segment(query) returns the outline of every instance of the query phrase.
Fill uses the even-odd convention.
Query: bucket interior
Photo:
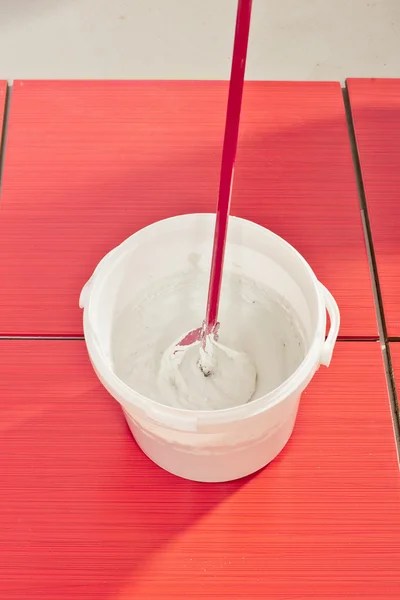
[[[124,369],[128,372],[132,361],[143,355],[148,344],[161,344],[156,353],[162,353],[162,344],[171,343],[178,330],[183,334],[201,325],[205,311],[215,215],[188,215],[183,217],[160,222],[132,237],[123,244],[120,255],[110,262],[93,290],[90,306],[90,321],[103,354],[116,374],[124,380]],[[269,374],[261,362],[272,362],[261,348],[264,339],[275,335],[271,327],[285,328],[291,319],[301,338],[301,349],[290,360],[280,377],[291,375],[307,353],[315,336],[318,325],[318,296],[313,275],[304,260],[284,241],[262,228],[244,220],[230,218],[220,310],[221,339],[232,347],[257,339],[259,357],[255,358],[261,375],[259,395],[265,394],[279,384],[278,375],[272,364]],[[146,338],[145,318],[151,326],[159,320],[160,339]],[[284,321],[280,322],[278,317],[267,322],[268,303],[281,309]],[[151,393],[138,382],[133,389],[152,398]],[[131,338],[135,340],[135,350],[122,351],[120,345],[128,345]],[[235,331],[238,327],[248,330],[240,343]],[[274,360],[279,349],[276,345],[270,348],[270,355]],[[245,302],[234,301],[239,296],[245,298]],[[288,340],[292,343],[290,332],[286,332]],[[250,347],[239,350],[251,352]],[[273,297],[273,302],[268,295],[270,291]],[[265,382],[261,377],[265,370]]]

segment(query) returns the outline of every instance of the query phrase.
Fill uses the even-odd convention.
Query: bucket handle
[[[325,306],[330,318],[330,329],[323,346],[320,358],[320,364],[328,367],[331,361],[334,348],[338,335],[340,323],[340,314],[338,306],[334,298],[327,288],[322,283],[318,282],[324,299]]]
[[[119,245],[106,254],[97,265],[94,271],[89,279],[82,288],[79,299],[79,306],[82,310],[87,305],[90,295],[93,282],[95,277],[106,265],[118,250],[120,250],[120,245]]]

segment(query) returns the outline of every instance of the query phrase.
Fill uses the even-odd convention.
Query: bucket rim
[[[277,387],[260,397],[240,406],[216,410],[193,410],[173,407],[162,404],[135,391],[122,381],[109,366],[109,362],[97,340],[96,332],[91,320],[91,307],[93,297],[100,293],[102,285],[110,273],[125,256],[140,245],[155,228],[162,226],[168,227],[170,222],[205,220],[215,219],[215,213],[191,213],[170,217],[151,224],[133,234],[112,250],[100,261],[89,281],[82,291],[80,305],[84,308],[83,319],[84,336],[90,359],[95,369],[105,386],[126,410],[131,407],[157,423],[181,431],[198,431],[201,426],[213,427],[212,426],[250,419],[280,403],[295,393],[301,394],[320,365],[320,358],[325,336],[326,320],[326,308],[319,282],[313,270],[304,257],[288,242],[270,230],[252,221],[231,215],[229,219],[242,223],[269,236],[292,252],[308,276],[317,300],[317,321],[311,344],[303,360],[294,372]],[[88,286],[89,290],[82,302],[83,293]]]

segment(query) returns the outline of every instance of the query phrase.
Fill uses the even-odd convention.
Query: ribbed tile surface
[[[390,337],[400,337],[400,168],[400,79],[351,79],[347,82],[349,93],[353,120],[372,234],[388,333]]]
[[[242,481],[223,484],[200,484],[178,479],[155,466],[142,454],[131,437],[117,403],[102,389],[90,367],[83,341],[1,341],[0,346],[0,417],[2,442],[0,504],[0,598],[10,600],[88,600],[207,599],[322,600],[335,599],[394,600],[399,598],[400,528],[400,484],[386,383],[379,344],[372,342],[339,342],[331,367],[319,371],[303,396],[294,434],[281,455],[263,471]]]
[[[400,342],[394,342],[390,344],[390,351],[392,362],[393,372],[396,388],[397,394],[397,398],[400,398]]]
[[[180,213],[214,211],[216,201],[227,91],[225,82],[47,82],[21,81],[14,83],[0,216],[0,279],[3,283],[0,299],[0,334],[78,335],[82,333],[81,315],[78,306],[79,291],[102,256],[126,237],[151,222]],[[293,244],[311,264],[320,280],[332,290],[342,310],[341,336],[376,337],[377,331],[372,293],[341,91],[337,83],[275,83],[255,82],[246,84],[232,212],[267,226]]]

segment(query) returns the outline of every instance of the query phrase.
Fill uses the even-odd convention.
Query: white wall
[[[0,0],[0,78],[228,78],[236,7],[236,0]],[[254,79],[343,79],[347,76],[400,76],[400,0],[254,0],[253,18],[248,63],[247,77]]]

